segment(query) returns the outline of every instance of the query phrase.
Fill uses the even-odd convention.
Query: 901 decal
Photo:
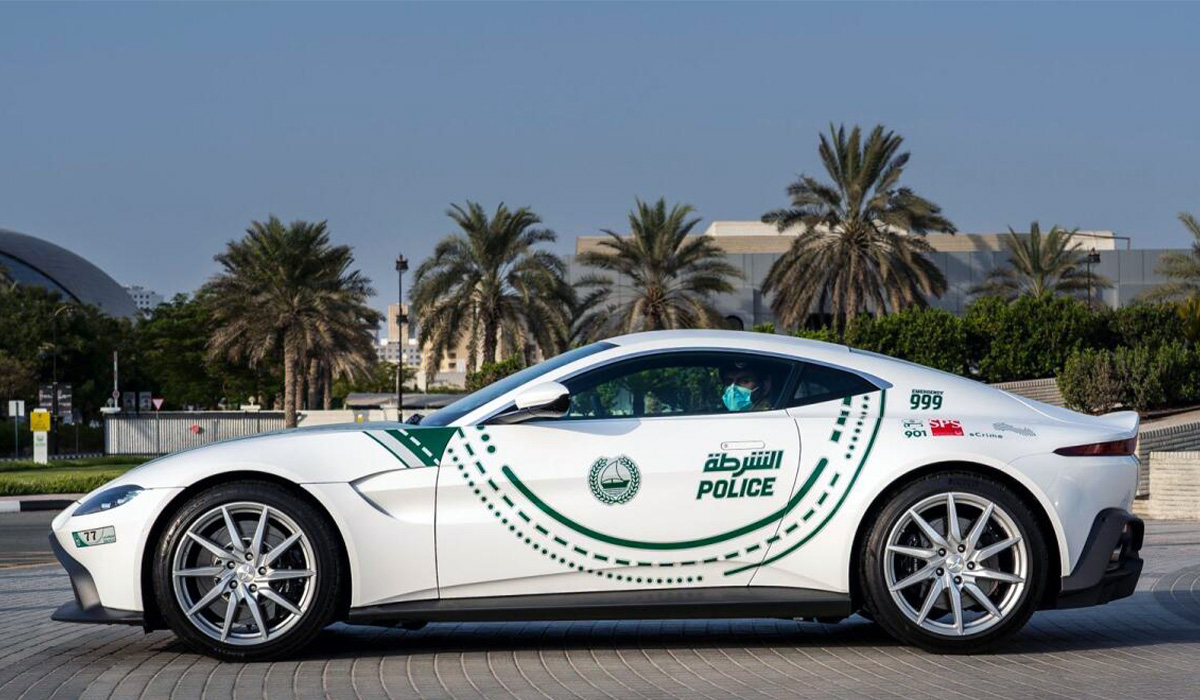
[[[943,392],[939,390],[913,389],[910,395],[910,408],[913,410],[940,410],[943,405]]]

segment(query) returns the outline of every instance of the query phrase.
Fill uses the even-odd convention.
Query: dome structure
[[[85,259],[61,247],[41,239],[0,228],[0,263],[10,277],[19,284],[33,284],[58,292],[65,298],[83,304],[94,305],[113,317],[134,317],[138,311],[128,293],[106,273]]]

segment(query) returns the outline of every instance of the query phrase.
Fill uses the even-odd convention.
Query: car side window
[[[744,353],[710,352],[680,352],[655,354],[618,362],[564,381],[571,394],[570,408],[563,419],[623,418],[680,415],[700,415],[769,410],[781,407],[783,394],[795,364],[785,360]],[[740,389],[729,388],[739,382]]]
[[[793,407],[804,406],[834,400],[879,390],[874,384],[858,375],[850,372],[812,363],[802,363],[794,391],[788,406]]]

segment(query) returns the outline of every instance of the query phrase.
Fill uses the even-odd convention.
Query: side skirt
[[[351,608],[346,621],[355,624],[369,624],[411,622],[634,619],[725,618],[843,618],[853,613],[849,595],[825,591],[782,587],[749,587],[742,586],[670,590],[628,591],[461,598],[415,601]]]

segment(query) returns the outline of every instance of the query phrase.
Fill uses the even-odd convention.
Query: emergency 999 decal
[[[779,470],[783,460],[783,450],[758,450],[740,457],[723,452],[709,454],[703,466],[704,474],[720,473],[729,475],[727,479],[717,478],[704,479],[700,481],[695,499],[699,500],[706,496],[717,499],[774,496],[775,476],[745,476],[746,471]]]
[[[910,409],[915,410],[940,410],[943,405],[943,392],[940,390],[918,389],[913,389],[910,395]]]

